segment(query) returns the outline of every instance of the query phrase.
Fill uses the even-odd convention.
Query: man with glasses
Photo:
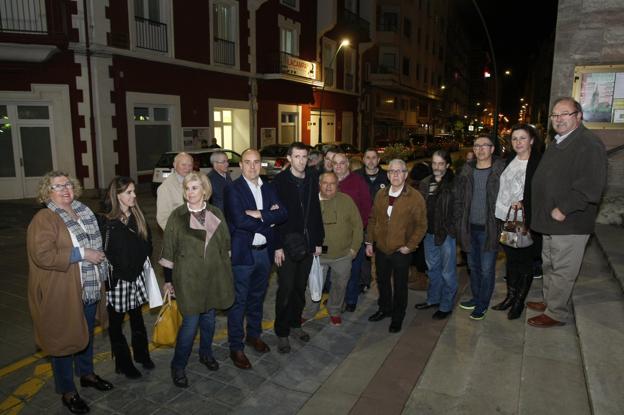
[[[210,201],[210,203],[218,208],[223,212],[224,210],[224,190],[226,186],[232,182],[229,172],[229,162],[226,154],[221,151],[216,151],[211,153],[210,157],[210,161],[213,167],[213,169],[208,173],[208,177],[211,183],[213,192]]]
[[[406,184],[408,170],[404,160],[394,159],[389,163],[388,172],[390,186],[378,191],[374,201],[372,213],[369,221],[366,238],[366,253],[369,257],[375,254],[377,273],[377,279],[379,292],[378,311],[369,317],[369,321],[375,322],[390,317],[391,321],[389,332],[396,333],[401,330],[406,311],[408,295],[407,284],[412,252],[417,249],[427,229],[426,205],[422,196],[417,190]]]
[[[472,298],[460,303],[460,308],[471,311],[470,318],[474,320],[484,320],[494,289],[496,257],[499,247],[499,236],[501,229],[501,223],[495,217],[495,204],[499,190],[500,176],[505,167],[505,163],[500,159],[493,156],[494,150],[494,144],[490,137],[483,135],[476,138],[473,147],[476,160],[465,163],[457,178],[457,194],[455,211],[458,217],[457,224],[457,237],[461,247],[468,255],[468,264],[470,271],[470,282],[472,294]]]
[[[529,308],[544,313],[527,320],[530,325],[538,327],[550,327],[562,325],[570,319],[569,302],[574,285],[579,273],[586,244],[594,228],[599,203],[606,183],[607,161],[604,143],[594,134],[582,125],[583,113],[581,105],[571,97],[558,98],[554,103],[550,118],[556,134],[552,143],[548,146],[534,175],[532,183],[532,229],[543,234],[542,258],[543,262],[543,302],[527,302]]]

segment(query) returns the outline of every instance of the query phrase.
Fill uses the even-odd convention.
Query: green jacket
[[[325,234],[324,243],[328,248],[326,253],[321,257],[332,259],[342,258],[350,253],[350,249],[357,253],[363,241],[363,226],[359,211],[351,197],[338,191],[333,199],[329,200],[321,200],[320,202]]]
[[[194,315],[214,309],[227,309],[233,304],[234,296],[233,279],[230,256],[230,234],[224,217],[220,210],[208,204],[207,210],[217,217],[220,221],[206,245],[207,230],[190,228],[191,216],[185,204],[175,209],[168,219],[163,240],[163,249],[160,262],[163,266],[173,267],[173,285],[180,310],[183,315]]]

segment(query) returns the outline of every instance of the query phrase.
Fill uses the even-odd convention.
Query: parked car
[[[241,174],[241,170],[239,164],[241,157],[239,154],[231,150],[215,148],[214,149],[190,150],[185,152],[193,156],[194,164],[193,170],[197,171],[201,171],[207,174],[212,170],[212,166],[210,162],[210,154],[216,151],[222,151],[227,155],[229,162],[229,171],[232,179],[238,178]],[[152,180],[152,192],[155,196],[157,189],[160,185],[168,176],[174,172],[173,167],[173,163],[175,156],[181,151],[170,151],[162,154],[154,168]]]
[[[288,166],[287,153],[290,144],[273,144],[264,147],[260,150],[262,170],[261,175],[262,177],[268,180],[272,180],[275,176]]]
[[[351,144],[347,143],[337,142],[325,142],[314,145],[314,149],[321,151],[323,154],[330,147],[336,147],[342,152],[346,154],[348,158],[363,158],[363,153],[357,148]]]

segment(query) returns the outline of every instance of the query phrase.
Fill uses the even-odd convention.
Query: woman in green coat
[[[212,354],[212,342],[215,325],[215,309],[228,309],[234,301],[234,292],[230,256],[230,236],[226,222],[221,211],[207,203],[212,193],[211,185],[205,174],[197,171],[186,175],[183,182],[184,196],[186,203],[174,210],[168,219],[164,235],[162,256],[159,262],[164,267],[173,269],[172,281],[166,281],[165,289],[174,292],[183,318],[182,324],[178,332],[174,356],[171,365],[172,382],[179,387],[188,387],[188,381],[185,370],[193,345],[198,326],[200,330],[199,360],[210,370],[218,370],[218,364]]]

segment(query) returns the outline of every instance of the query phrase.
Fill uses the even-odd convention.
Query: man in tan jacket
[[[405,183],[409,173],[405,162],[399,159],[394,159],[389,163],[388,174],[390,186],[378,191],[374,201],[373,208],[369,221],[366,240],[366,253],[369,257],[375,254],[377,273],[377,279],[379,292],[379,310],[369,317],[369,321],[379,321],[387,317],[391,317],[390,333],[395,333],[401,330],[407,304],[407,283],[411,258],[411,253],[417,249],[427,229],[426,205],[421,193]]]

